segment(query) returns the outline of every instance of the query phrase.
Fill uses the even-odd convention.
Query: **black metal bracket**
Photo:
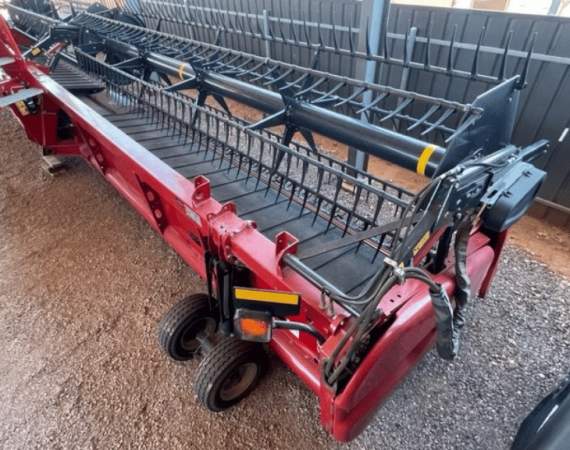
[[[292,118],[292,112],[298,107],[302,100],[297,99],[282,92],[281,96],[284,104],[284,108],[276,113],[268,116],[260,121],[247,127],[252,130],[259,130],[284,125],[285,127],[281,140],[281,144],[288,147],[291,143],[295,134],[299,132],[313,151],[318,154],[318,149],[311,131],[296,123]],[[277,165],[278,167],[281,160],[280,158]]]

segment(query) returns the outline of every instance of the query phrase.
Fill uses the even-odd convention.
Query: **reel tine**
[[[279,31],[280,37],[283,43],[287,42],[287,40],[285,37],[282,26],[282,18],[280,17],[279,16],[278,21]]]
[[[352,57],[355,56],[354,44],[353,39],[353,33],[351,25],[349,25],[348,30],[349,50],[350,54]]]
[[[306,46],[308,47],[312,47],[310,36],[307,25],[306,20],[303,20],[303,28],[306,41]]]
[[[334,23],[334,21],[332,24],[332,28],[331,32],[333,47],[336,53],[337,52],[338,54],[339,50],[339,45],[337,40],[336,31],[336,27]]]
[[[510,30],[507,35],[506,43],[505,44],[505,48],[501,60],[499,72],[498,77],[499,80],[505,80],[507,69],[507,60],[511,45],[513,36],[513,30]]]
[[[325,47],[325,46],[321,30],[321,24],[319,21],[317,24],[317,29],[319,44],[319,48],[321,49]]]
[[[367,21],[365,36],[364,35],[365,41],[366,53],[367,59],[370,59],[371,55],[372,56],[370,44],[370,31],[369,24]]]
[[[447,62],[447,71],[449,72],[453,72],[454,64],[454,49],[457,32],[457,25],[454,25],[454,26],[450,43],[449,48]]]
[[[299,43],[295,29],[295,27],[294,22],[292,18],[290,18],[290,33],[293,39],[294,44],[296,45],[300,44]]]
[[[519,83],[519,88],[523,88],[526,84],[526,80],[527,80],[530,68],[530,64],[534,50],[535,45],[537,36],[538,33],[535,32],[532,36],[529,45],[527,56],[525,60],[525,64],[523,69]]]
[[[474,56],[473,61],[471,72],[471,76],[474,77],[478,74],[478,71],[480,55],[482,43],[486,31],[486,27],[484,26],[483,26],[480,34]]]

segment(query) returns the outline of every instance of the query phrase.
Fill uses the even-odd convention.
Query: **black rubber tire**
[[[250,393],[255,387],[257,383],[266,371],[268,366],[268,358],[261,344],[243,341],[235,338],[225,337],[208,352],[200,363],[194,380],[194,389],[200,402],[212,412],[220,412],[236,404]],[[236,372],[240,372],[245,369],[242,378],[243,386],[237,386],[232,395],[228,397],[228,383],[236,376]],[[250,373],[253,369],[256,373]]]
[[[196,333],[206,328],[209,333],[215,333],[217,326],[217,318],[211,310],[208,295],[200,293],[188,296],[173,306],[160,321],[158,336],[160,345],[164,352],[173,359],[179,361],[185,361],[191,359],[198,351],[200,346],[197,340],[193,339]]]

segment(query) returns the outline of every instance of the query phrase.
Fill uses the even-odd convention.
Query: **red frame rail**
[[[283,255],[296,249],[297,240],[286,232],[279,234],[274,243],[257,231],[253,222],[241,220],[231,202],[223,205],[211,197],[208,179],[200,176],[188,181],[49,77],[43,67],[23,59],[6,20],[0,18],[0,56],[13,58],[13,62],[2,67],[6,75],[0,82],[0,95],[9,96],[24,88],[34,87],[42,90],[37,112],[31,113],[11,105],[12,112],[27,133],[28,138],[53,154],[81,156],[108,180],[164,239],[202,278],[206,278],[205,253],[214,250],[221,259],[228,261],[239,260],[252,272],[252,287],[302,293],[301,310],[294,320],[313,324],[326,339],[321,346],[313,336],[302,333],[298,336],[287,330],[275,330],[270,347],[283,361],[319,398],[322,425],[338,440],[345,441],[352,439],[362,430],[388,395],[431,347],[435,338],[435,323],[427,286],[415,279],[394,287],[381,301],[379,307],[392,321],[367,354],[347,384],[337,393],[322,380],[322,365],[345,333],[352,319],[341,307],[335,306],[335,314],[331,316],[320,308],[320,291],[299,274],[282,264]],[[485,294],[492,278],[506,234],[493,240],[478,230],[470,238],[467,265],[474,293]],[[74,136],[64,140],[58,139],[56,131],[58,111],[64,111],[74,124]],[[455,291],[455,277],[451,264],[447,269],[434,277],[434,281],[442,283],[449,295]],[[428,248],[440,237],[434,236],[424,247]]]

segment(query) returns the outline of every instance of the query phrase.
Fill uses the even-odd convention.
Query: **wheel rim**
[[[258,365],[252,362],[248,362],[241,365],[236,368],[227,376],[222,385],[219,394],[222,401],[228,402],[234,400],[242,395],[255,381],[258,373]]]
[[[214,334],[216,327],[216,322],[214,318],[208,317],[203,317],[192,322],[184,331],[180,339],[180,344],[182,349],[187,352],[194,352],[200,347],[200,343],[196,337],[198,334],[202,332],[207,335]]]

